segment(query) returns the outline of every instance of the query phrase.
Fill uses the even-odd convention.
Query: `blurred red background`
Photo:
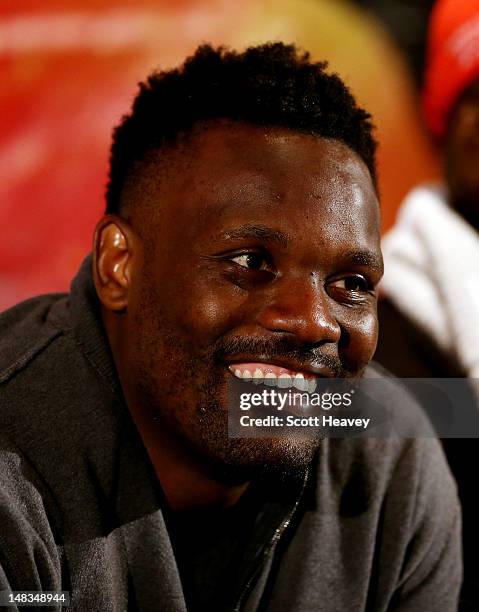
[[[203,41],[239,47],[271,40],[295,42],[312,53],[315,60],[329,59],[330,67],[344,78],[362,105],[372,112],[381,145],[378,158],[385,230],[392,224],[397,206],[407,191],[417,182],[438,177],[438,163],[421,126],[413,84],[403,59],[381,27],[372,19],[344,0],[267,0],[150,1],[75,0],[66,4],[60,0],[26,1],[10,6],[0,6],[0,54],[2,85],[0,92],[0,218],[0,310],[35,293],[67,289],[73,273],[90,248],[92,232],[103,209],[111,129],[128,110],[136,90],[136,83],[155,67],[167,68],[179,63]]]

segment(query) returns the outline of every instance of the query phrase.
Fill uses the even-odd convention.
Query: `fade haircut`
[[[366,163],[376,188],[375,152],[376,148],[370,114],[358,107],[348,89],[337,75],[325,72],[327,62],[312,62],[309,53],[298,51],[295,46],[278,42],[251,47],[240,53],[226,49],[203,45],[177,69],[151,73],[146,82],[141,83],[131,111],[114,130],[111,150],[109,179],[106,196],[106,213],[120,213],[121,193],[126,180],[149,154],[174,143],[180,134],[190,132],[196,123],[218,119],[225,119],[262,126],[280,127],[341,141],[357,153]]]

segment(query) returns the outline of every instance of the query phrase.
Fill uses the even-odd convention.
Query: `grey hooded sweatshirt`
[[[0,591],[69,591],[71,599],[69,609],[76,612],[180,612],[188,609],[165,514],[164,496],[148,456],[124,402],[103,327],[91,275],[91,258],[87,258],[73,283],[71,293],[42,296],[22,303],[0,315]],[[250,550],[232,583],[231,599],[224,610],[283,612],[407,612],[455,612],[461,583],[460,514],[455,487],[438,441],[434,439],[352,439],[326,439],[301,484],[276,488],[277,498],[268,500],[270,513],[263,513],[263,525],[251,534]],[[411,402],[410,410],[420,410]]]

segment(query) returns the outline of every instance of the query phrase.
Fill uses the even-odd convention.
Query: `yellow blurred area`
[[[321,0],[270,0],[249,3],[249,10],[240,11],[236,20],[236,27],[223,36],[213,30],[207,40],[237,48],[272,40],[294,42],[310,53],[318,61],[327,60],[331,70],[339,74],[349,87],[360,104],[372,114],[379,142],[378,163],[384,232],[392,225],[399,204],[409,190],[419,182],[437,179],[440,173],[437,156],[424,132],[412,80],[403,58],[379,23],[348,2]],[[172,58],[172,65],[182,60],[184,53]],[[193,52],[198,39],[188,47],[188,52]]]
[[[103,195],[108,169],[108,152],[111,130],[130,106],[138,82],[154,68],[175,67],[203,41],[239,48],[272,40],[297,43],[317,60],[328,60],[331,69],[343,78],[359,101],[372,114],[380,144],[378,159],[384,230],[391,226],[397,207],[408,190],[419,182],[436,178],[439,173],[438,161],[421,126],[413,85],[402,57],[381,26],[345,0],[223,0],[170,2],[147,0],[135,2],[85,1],[62,2],[29,0],[17,6],[0,8],[0,58],[5,83],[0,94],[1,115],[0,144],[0,226],[7,228],[0,250],[0,309],[37,292],[65,289],[85,253],[89,250],[92,231],[103,207]]]

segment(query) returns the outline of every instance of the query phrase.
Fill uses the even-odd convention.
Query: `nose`
[[[269,288],[268,296],[264,296],[267,302],[258,314],[257,323],[270,332],[279,332],[293,334],[300,344],[311,344],[338,343],[341,335],[341,328],[332,311],[333,305],[321,282],[315,280],[310,274],[305,277],[294,280],[285,278],[279,279]]]

